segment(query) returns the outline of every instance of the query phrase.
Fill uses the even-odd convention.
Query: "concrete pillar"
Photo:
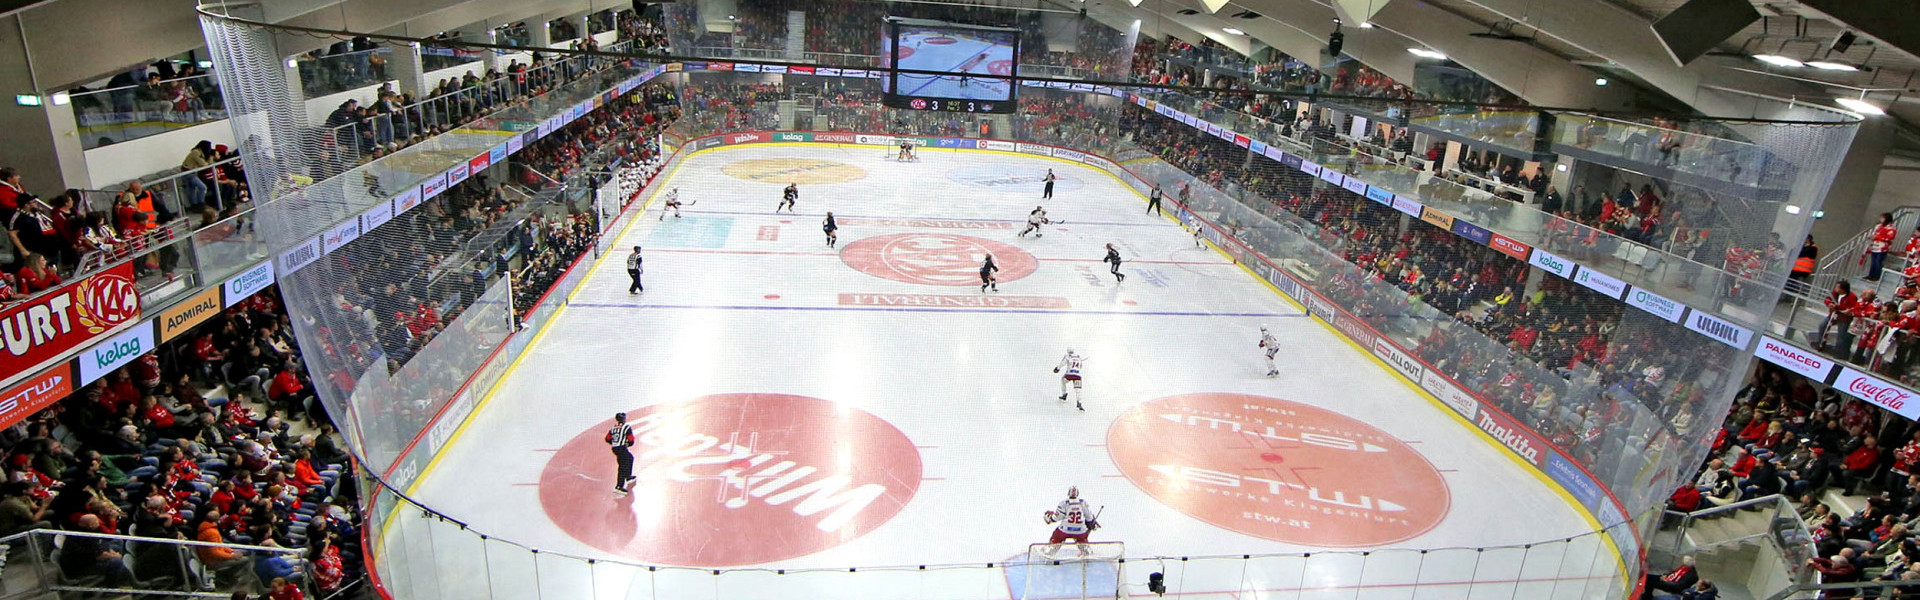
[[[1920,195],[1910,191],[1900,194],[1884,194],[1875,199],[1875,190],[1879,185],[1883,166],[1896,136],[1896,122],[1890,117],[1870,117],[1861,123],[1834,177],[1822,206],[1825,217],[1814,221],[1811,233],[1824,249],[1833,247],[1871,226],[1881,212],[1890,212],[1899,206],[1919,203]],[[1797,243],[1789,246],[1797,248]]]
[[[492,49],[486,49],[482,51],[481,58],[483,69],[487,71],[504,70],[505,64],[500,63],[498,52]],[[503,41],[500,37],[497,30],[489,26],[486,31],[486,38],[489,44],[501,44]]]
[[[26,191],[42,197],[50,197],[67,189],[93,187],[87,172],[76,120],[71,105],[53,106],[50,94],[40,94],[41,106],[20,106],[10,98],[0,99],[0,130],[6,131],[6,143],[0,145],[0,166],[10,166],[20,171]],[[12,90],[12,94],[36,93],[38,87],[30,71],[31,60],[15,15],[0,18],[0,89]]]
[[[387,70],[388,77],[398,81],[398,89],[403,93],[411,95],[417,98],[430,89],[433,84],[426,82],[422,62],[422,50],[417,43],[392,46]]]
[[[528,28],[529,38],[529,46],[533,49],[543,49],[551,47],[550,21],[543,19],[536,25],[530,24]]]

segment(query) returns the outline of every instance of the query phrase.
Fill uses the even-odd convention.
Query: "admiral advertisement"
[[[0,428],[9,427],[70,394],[75,390],[73,371],[69,363],[62,362],[36,376],[24,380],[0,393]]]
[[[93,342],[107,332],[140,316],[141,306],[131,262],[123,262],[91,277],[68,283],[29,301],[13,305],[0,312],[0,340],[4,340],[5,352],[0,354],[0,379],[9,379],[77,347]]]
[[[1452,231],[1456,234],[1484,245],[1489,244],[1493,234],[1488,230],[1464,220],[1455,220]]]
[[[1445,230],[1452,231],[1455,220],[1453,217],[1430,207],[1425,207],[1420,217],[1422,221],[1432,224]]]
[[[156,319],[161,329],[159,341],[168,341],[187,331],[193,327],[219,313],[223,306],[221,300],[221,288],[211,287],[178,304],[163,311]]]
[[[1425,371],[1421,364],[1384,337],[1375,338],[1374,352],[1386,362],[1412,381],[1420,381]]]
[[[1660,317],[1671,323],[1678,323],[1686,308],[1684,305],[1660,295],[1635,287],[1623,300],[1628,304]]]
[[[1470,421],[1476,420],[1479,409],[1479,401],[1449,381],[1443,376],[1432,370],[1426,370],[1421,377],[1421,387]]]
[[[1916,402],[1912,393],[1886,381],[1859,371],[1850,366],[1842,366],[1839,378],[1835,380],[1833,387],[1840,389],[1846,393],[1912,420],[1920,417],[1920,403]]]
[[[1755,355],[1764,360],[1805,376],[1817,382],[1824,382],[1832,373],[1836,363],[1825,357],[1789,344],[1768,336],[1762,336]]]

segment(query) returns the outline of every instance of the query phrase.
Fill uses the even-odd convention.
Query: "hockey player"
[[[665,197],[665,204],[659,220],[663,221],[668,211],[672,211],[672,215],[676,218],[681,218],[680,209],[682,205],[678,197],[677,191],[677,187],[671,189]]]
[[[823,230],[826,236],[826,246],[829,248],[834,248],[837,242],[837,234],[838,226],[832,212],[828,211],[823,222]]]
[[[1024,237],[1029,233],[1035,233],[1037,237],[1043,237],[1045,233],[1041,230],[1041,226],[1049,223],[1046,213],[1043,207],[1038,206],[1029,213],[1028,226],[1019,233],[1017,237]]]
[[[1117,283],[1124,281],[1125,275],[1119,272],[1120,265],[1123,262],[1117,250],[1112,243],[1106,243],[1106,254],[1102,261],[1110,264],[1110,273],[1114,275]]]
[[[911,142],[902,139],[899,143],[899,151],[896,160],[898,162],[917,161]]]
[[[993,291],[997,292],[997,277],[993,274],[999,270],[991,254],[987,254],[979,272],[982,282],[982,292],[986,292],[991,287]]]
[[[1202,223],[1197,216],[1193,218],[1192,234],[1195,242],[1196,248],[1203,249],[1205,248],[1203,233],[1204,231]]]
[[[1277,376],[1279,373],[1275,364],[1275,357],[1278,351],[1278,344],[1277,340],[1269,331],[1266,325],[1261,325],[1259,347],[1264,349],[1266,362],[1270,370],[1265,374],[1270,377]]]
[[[792,183],[783,190],[782,200],[781,204],[776,207],[776,214],[781,208],[785,208],[789,213],[793,213],[798,196],[797,183]]]
[[[1052,556],[1056,555],[1061,544],[1071,541],[1075,543],[1081,557],[1090,555],[1087,545],[1090,532],[1098,528],[1097,517],[1089,508],[1088,503],[1080,498],[1077,487],[1069,487],[1067,499],[1059,503],[1055,509],[1046,513],[1045,518],[1047,523],[1057,525],[1050,539],[1047,555]]]
[[[1081,369],[1084,358],[1069,348],[1060,363],[1054,368],[1053,373],[1062,373],[1061,387],[1062,393],[1058,398],[1063,402],[1068,398],[1068,387],[1070,383],[1075,394],[1075,404],[1078,409],[1084,411],[1082,387]]]

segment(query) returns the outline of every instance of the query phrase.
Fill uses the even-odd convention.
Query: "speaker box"
[[[1328,39],[1327,52],[1330,57],[1339,57],[1343,46],[1344,36],[1342,32],[1336,31],[1330,34]]]
[[[1690,0],[1651,25],[1652,29],[1678,65],[1685,65],[1710,51],[1719,44],[1761,18],[1761,14],[1746,0]]]

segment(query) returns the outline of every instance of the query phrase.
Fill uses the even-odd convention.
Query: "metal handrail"
[[[70,99],[78,99],[83,97],[105,93],[137,89],[144,86],[144,84],[136,84],[132,85],[92,90],[76,93],[69,93]],[[214,77],[218,74],[212,72],[208,72],[197,75],[186,77],[179,77],[172,79],[162,79],[160,83],[170,83],[206,77]],[[216,82],[214,87],[219,87]]]

